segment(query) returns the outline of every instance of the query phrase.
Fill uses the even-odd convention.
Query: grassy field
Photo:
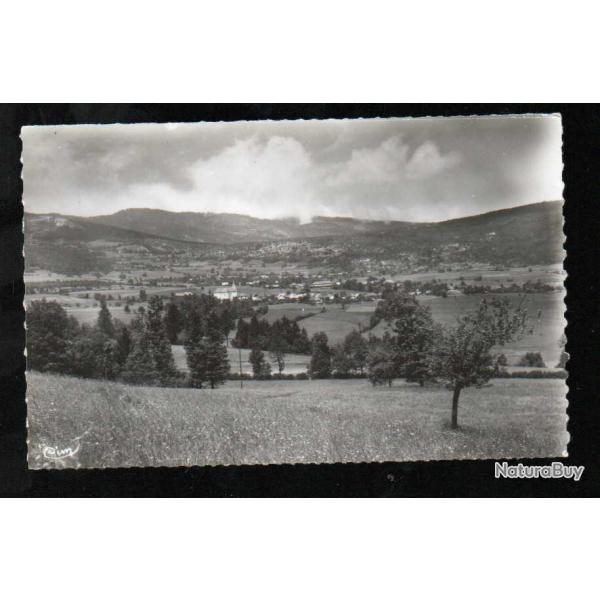
[[[350,306],[344,309],[337,305],[326,305],[326,312],[318,313],[311,317],[304,319],[300,322],[300,326],[305,328],[309,336],[321,331],[327,334],[330,344],[334,344],[341,341],[353,330],[358,330],[359,326],[366,327],[369,323],[371,315],[375,308],[375,304],[373,304],[373,309],[369,311],[361,310],[351,310]]]
[[[307,371],[310,356],[289,353],[285,355],[285,367],[284,374],[295,374]],[[188,372],[186,360],[186,356],[184,347],[180,345],[173,345],[172,350],[177,368],[183,372]],[[239,368],[240,350],[230,347],[228,349],[228,355],[232,372],[239,373]],[[252,374],[252,368],[249,361],[250,349],[241,349],[242,372],[246,374]],[[276,364],[272,363],[272,372],[277,374],[278,370]],[[265,357],[269,360],[268,352],[265,352]]]
[[[563,301],[563,293],[555,293],[525,294],[525,304],[532,319],[534,330],[532,335],[526,335],[523,339],[495,349],[505,354],[510,364],[514,364],[527,352],[541,352],[548,367],[553,367],[557,364],[560,353],[558,342],[564,330],[566,324],[563,315],[565,308]],[[478,295],[461,295],[445,298],[430,296],[422,296],[418,299],[425,305],[430,306],[434,320],[446,326],[451,326],[455,324],[457,316],[475,308],[481,302],[482,296]],[[498,298],[506,298],[516,303],[520,300],[517,294],[501,294]],[[385,323],[380,323],[371,333],[380,336],[384,333]]]
[[[523,284],[528,281],[535,281],[539,280],[543,283],[560,286],[564,282],[565,274],[561,264],[524,267],[515,267],[501,270],[485,269],[473,269],[454,271],[432,271],[413,274],[398,274],[394,276],[394,280],[403,281],[407,280],[416,281],[429,281],[435,279],[449,283],[457,284],[462,276],[467,283],[485,284],[494,286],[502,284],[507,285],[511,283]]]
[[[31,468],[106,467],[341,462],[542,457],[564,456],[567,441],[565,383],[559,380],[496,380],[489,388],[464,390],[459,412],[460,430],[449,430],[450,396],[447,390],[414,386],[402,383],[390,388],[374,388],[364,381],[347,381],[247,382],[242,390],[233,382],[217,390],[169,389],[134,387],[114,383],[28,373],[29,464]]]

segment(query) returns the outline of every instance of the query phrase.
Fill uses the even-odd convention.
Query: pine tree
[[[241,317],[238,321],[237,327],[236,334],[232,343],[235,347],[240,348],[248,348],[248,338],[249,328],[248,324]]]
[[[113,323],[111,314],[107,306],[106,302],[103,297],[100,301],[100,308],[96,324],[96,327],[109,338],[113,338],[115,334],[114,324]]]
[[[125,364],[121,373],[121,378],[125,381],[129,383],[148,385],[157,385],[159,382],[158,375],[154,368],[152,357],[149,346],[146,342],[144,334],[140,333],[134,338],[132,348],[127,357]]]
[[[146,325],[145,338],[148,345],[154,367],[159,381],[164,385],[171,383],[177,378],[177,373],[171,347],[164,326],[162,317],[163,311],[163,303],[159,296],[152,296],[149,302],[146,318]]]
[[[171,347],[165,331],[162,317],[163,307],[161,299],[157,296],[153,296],[149,302],[148,310],[144,312],[139,311],[138,317],[131,325],[134,335],[133,346],[129,354],[124,367],[122,377],[127,381],[152,385],[171,385],[176,381],[179,375],[176,369]]]
[[[205,353],[203,344],[204,328],[204,324],[198,311],[190,308],[186,313],[186,337],[184,345],[189,373],[189,382],[192,387],[201,388],[206,381],[206,366],[204,358]]]
[[[230,370],[230,367],[227,350],[222,339],[215,337],[209,337],[204,341],[205,365],[205,371],[206,379],[210,385],[211,389],[223,384],[226,380]]]
[[[117,336],[116,362],[121,370],[125,364],[132,347],[132,341],[128,326],[122,326]]]
[[[169,341],[172,345],[177,343],[178,335],[183,328],[182,317],[181,313],[176,304],[170,302],[166,308],[164,316],[164,325],[166,334]]]
[[[218,328],[218,324],[212,321],[213,327],[207,326],[197,310],[189,314],[188,335],[185,344],[186,356],[190,377],[189,381],[192,387],[202,388],[207,382],[212,389],[225,382],[230,368],[227,351],[221,332]]]

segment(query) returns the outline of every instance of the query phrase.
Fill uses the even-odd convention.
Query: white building
[[[213,291],[213,295],[220,300],[231,300],[238,297],[238,292],[237,287],[234,282],[231,286],[227,285],[223,285],[217,288]]]

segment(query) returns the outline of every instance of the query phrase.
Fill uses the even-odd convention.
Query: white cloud
[[[314,201],[314,172],[311,158],[300,142],[292,138],[276,136],[261,140],[255,136],[247,139],[239,140],[218,154],[208,159],[198,161],[190,167],[189,172],[195,184],[194,196],[196,200],[194,210],[206,210],[216,212],[236,212],[271,218],[290,216],[290,206],[294,215],[306,219],[311,218]]]
[[[378,146],[374,148],[365,148],[353,150],[349,160],[338,165],[326,179],[328,185],[333,186],[372,183],[378,184],[400,182],[404,180],[417,180],[436,175],[441,172],[454,166],[459,163],[459,155],[454,152],[443,155],[433,142],[427,141],[423,143],[410,155],[409,146],[403,142],[401,136],[394,136],[385,140]]]
[[[421,179],[434,176],[457,165],[460,161],[460,155],[456,152],[450,152],[444,155],[440,151],[438,147],[431,141],[426,141],[417,148],[406,165],[405,172],[405,176],[409,179]]]

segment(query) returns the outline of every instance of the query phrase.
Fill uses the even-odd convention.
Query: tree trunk
[[[457,383],[454,388],[453,392],[452,407],[452,412],[451,429],[458,429],[458,407],[459,399],[461,388]]]

